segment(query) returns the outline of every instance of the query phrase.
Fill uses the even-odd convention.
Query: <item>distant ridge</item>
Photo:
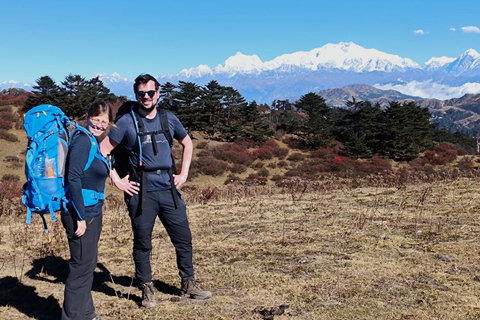
[[[161,83],[169,82],[176,84],[179,80],[193,82],[202,86],[214,79],[222,85],[234,87],[249,101],[271,104],[274,99],[296,99],[307,93],[356,84],[365,84],[385,89],[389,88],[403,93],[428,98],[444,98],[460,97],[467,93],[480,93],[480,54],[472,49],[468,49],[458,57],[433,57],[422,65],[408,58],[370,48],[365,48],[352,42],[341,42],[336,44],[329,43],[309,51],[301,51],[283,54],[268,61],[263,61],[256,54],[246,55],[240,52],[226,59],[224,63],[211,67],[204,64],[183,70],[175,75],[162,74],[160,69],[156,76]],[[115,73],[111,75],[101,74],[99,75],[104,84],[116,94],[132,97],[132,80]],[[8,82],[0,83],[0,89],[13,86],[27,88],[27,84]]]
[[[480,94],[466,94],[459,98],[454,98],[445,100],[433,99],[425,99],[413,96],[404,95],[394,90],[383,90],[367,85],[350,85],[340,88],[328,89],[319,91],[316,93],[323,97],[328,105],[338,107],[345,107],[347,101],[352,101],[352,96],[357,101],[369,101],[373,104],[379,103],[382,107],[386,107],[392,101],[397,101],[401,103],[406,103],[413,101],[421,107],[428,108],[432,116],[431,121],[438,124],[440,128],[446,129],[455,132],[461,132],[473,137],[480,134]]]

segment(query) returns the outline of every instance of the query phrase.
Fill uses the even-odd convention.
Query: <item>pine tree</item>
[[[307,114],[308,119],[304,126],[304,142],[308,148],[314,149],[322,147],[330,147],[333,138],[332,131],[332,118],[331,109],[326,104],[324,99],[320,96],[314,93],[308,93],[300,98],[295,107]]]
[[[36,96],[32,96],[27,99],[24,105],[23,110],[25,112],[40,104],[46,104],[59,105],[61,99],[60,88],[51,77],[47,76],[43,76],[36,80],[36,84],[31,88],[33,88],[32,92]]]
[[[417,157],[419,153],[424,151],[433,144],[431,140],[435,125],[430,124],[430,112],[425,108],[418,106],[413,102],[402,104],[392,101],[385,111],[386,120],[384,129],[384,140],[385,146],[382,153],[392,159],[399,161],[408,161]]]

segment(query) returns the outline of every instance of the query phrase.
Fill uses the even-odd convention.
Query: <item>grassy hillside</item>
[[[480,182],[474,170],[468,175],[443,171],[404,172],[400,167],[397,174],[373,175],[355,179],[328,175],[314,182],[295,177],[283,185],[236,182],[224,186],[226,175],[212,176],[199,175],[182,189],[193,233],[194,257],[197,279],[201,286],[213,292],[213,299],[197,302],[179,297],[179,280],[173,248],[162,226],[157,224],[154,231],[152,266],[158,304],[154,310],[140,309],[141,292],[133,286],[132,233],[120,193],[111,190],[105,204],[103,229],[99,247],[99,262],[95,274],[93,296],[98,313],[111,319],[329,319],[480,319],[480,225],[478,221]],[[25,212],[18,199],[3,199],[0,220],[0,319],[58,319],[63,301],[64,284],[68,270],[69,251],[66,237],[61,223],[48,221],[50,232],[44,233],[40,217],[36,216],[30,226],[24,224]],[[1,156],[20,155],[26,144],[2,142]],[[11,162],[5,162],[3,173],[23,174],[21,166],[9,168]],[[273,172],[280,173],[284,168],[266,166]],[[250,168],[240,175],[247,176],[256,169]],[[280,314],[284,307],[283,314],[269,316],[270,309]]]
[[[157,224],[154,233],[152,260],[158,305],[153,311],[139,308],[141,291],[131,286],[134,269],[131,253],[132,237],[126,212],[119,197],[110,196],[105,207],[104,227],[100,243],[99,261],[93,293],[98,312],[114,319],[264,319],[257,311],[288,305],[284,315],[277,315],[275,319],[435,319],[478,319],[480,315],[480,256],[478,212],[480,200],[477,191],[480,187],[478,179],[461,178],[432,184],[424,183],[402,187],[379,187],[351,188],[333,184],[302,194],[302,188],[286,191],[265,186],[259,187],[228,186],[218,193],[216,200],[206,202],[187,195],[188,211],[194,238],[194,261],[199,283],[215,293],[211,301],[197,302],[178,297],[179,285],[173,248],[162,227]],[[3,319],[57,319],[63,299],[63,284],[66,278],[68,254],[67,243],[61,223],[50,223],[51,233],[44,234],[38,216],[31,226],[25,226],[22,210],[13,207],[0,216],[0,309]]]

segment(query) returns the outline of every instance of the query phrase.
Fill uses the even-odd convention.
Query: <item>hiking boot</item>
[[[182,281],[182,286],[181,290],[182,292],[181,296],[183,297],[187,297],[193,299],[204,300],[209,299],[212,295],[211,291],[206,291],[200,288],[199,286],[193,278],[192,278],[185,281]]]
[[[146,282],[148,283],[144,283],[141,289],[142,291],[142,306],[146,308],[154,308],[156,304],[155,300],[154,291],[154,287],[152,282]]]

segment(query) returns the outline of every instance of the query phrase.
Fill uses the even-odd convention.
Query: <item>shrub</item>
[[[5,199],[11,199],[22,196],[22,189],[20,184],[19,181],[13,180],[7,180],[0,182],[0,201],[4,200]]]
[[[280,161],[277,163],[278,167],[288,167],[289,165],[290,164],[286,161],[282,161],[284,160]]]
[[[286,136],[285,138],[284,136],[283,142],[289,146],[290,148],[294,149],[298,149],[302,148],[303,143],[302,142],[300,139],[290,136]]]
[[[332,159],[335,155],[335,151],[331,148],[320,148],[310,152],[309,156],[312,158],[327,159]]]
[[[238,148],[237,150],[241,151],[246,150],[250,148],[254,147],[254,143],[253,141],[243,140],[239,140],[241,139],[234,141],[232,145],[236,148]]]
[[[241,180],[239,177],[233,174],[229,174],[227,177],[227,178],[224,183],[224,185],[226,185],[234,183]]]
[[[217,196],[217,188],[213,187],[214,188],[208,187],[204,189],[201,192],[202,195],[201,198],[204,202],[215,199]]]
[[[4,162],[20,163],[22,161],[19,157],[15,156],[7,156],[4,158]]]
[[[195,161],[196,166],[198,169],[198,171],[206,175],[217,176],[222,175],[225,171],[228,165],[224,162],[216,159],[212,157],[202,157],[204,158],[200,158]]]
[[[304,155],[301,153],[297,152],[295,153],[294,153],[288,156],[287,160],[294,162],[302,161],[304,159]]]
[[[262,168],[257,171],[257,175],[261,177],[268,177],[270,173],[268,169],[264,168]]]
[[[6,174],[2,176],[1,181],[1,182],[10,181],[15,181],[19,182],[20,181],[20,177],[18,175],[14,174]]]
[[[278,165],[274,162],[270,162],[272,163],[268,163],[267,166],[269,168],[275,169],[277,166]]]
[[[11,106],[9,105],[3,105],[5,106],[0,106],[0,113],[6,112],[10,112],[10,114],[13,110]]]
[[[199,142],[196,146],[197,149],[208,149],[209,145],[208,146],[208,142],[204,141],[200,141],[202,142]]]
[[[255,159],[268,160],[273,158],[273,149],[270,147],[264,146],[262,147],[257,149],[253,151],[253,155]]]
[[[211,156],[211,152],[207,150],[200,150],[197,154],[196,156],[199,157],[207,157]]]
[[[246,178],[246,182],[249,184],[261,185],[265,185],[267,182],[268,181],[266,177],[262,177],[257,175],[258,174],[251,174]]]
[[[456,158],[458,154],[458,151],[446,144],[439,144],[431,149],[426,151],[425,156],[429,161],[430,164],[435,165],[445,165],[445,164],[453,162]]]
[[[11,142],[18,142],[19,140],[16,136],[10,133],[3,129],[0,129],[0,139],[5,140]]]
[[[230,144],[225,143],[215,148],[212,153],[217,159],[225,161],[232,163],[242,164],[248,166],[254,161],[254,157],[250,152],[246,150],[240,145],[229,143]]]
[[[274,139],[270,139],[266,141],[262,144],[262,147],[268,147],[272,149],[276,148],[278,147],[278,143]]]
[[[239,174],[244,173],[247,169],[247,167],[241,164],[234,164],[230,167],[230,171],[233,173],[235,173]]]
[[[345,171],[354,167],[354,161],[350,158],[344,156],[336,155],[330,160],[329,166],[330,164],[330,170],[333,171]]]
[[[6,130],[10,130],[12,128],[13,124],[11,120],[5,119],[0,118],[0,129]]]
[[[288,155],[289,151],[287,148],[276,147],[275,149],[274,147],[272,151],[274,156],[281,160],[285,158]]]
[[[354,161],[354,174],[357,176],[363,176],[367,175],[381,172],[386,171],[390,171],[392,170],[391,166],[389,162],[377,156],[375,156],[370,159],[365,161],[359,160]]]
[[[255,163],[251,166],[254,168],[255,168],[259,169],[264,167],[264,163],[260,161]]]

